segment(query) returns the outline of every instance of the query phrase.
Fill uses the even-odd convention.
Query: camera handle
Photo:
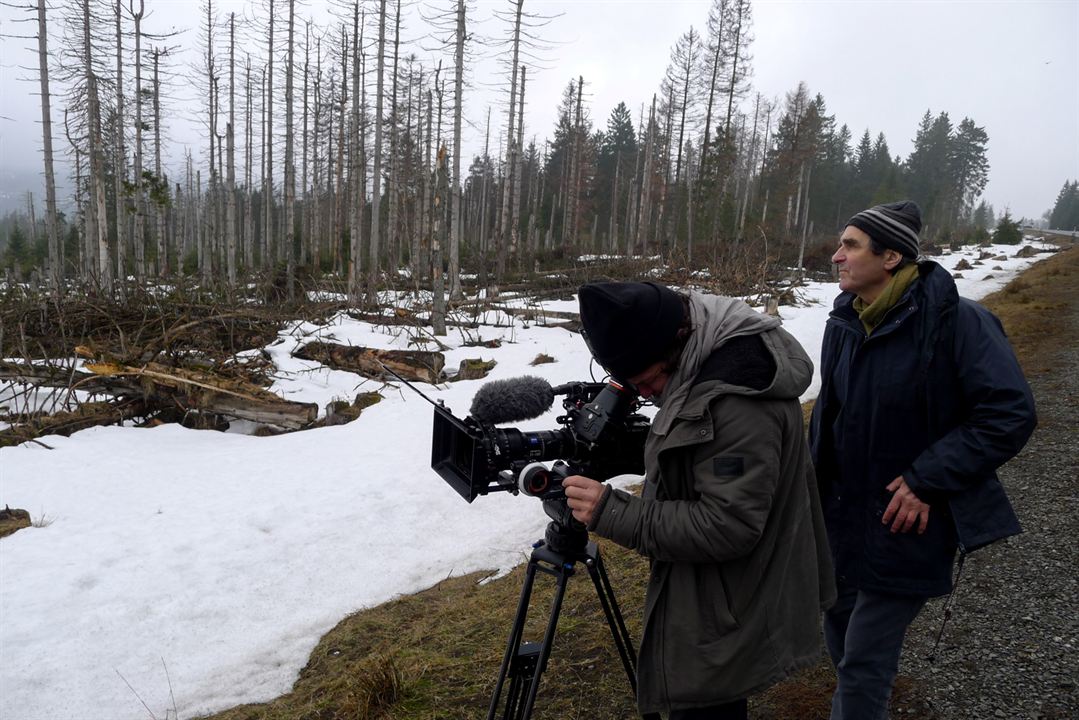
[[[636,658],[626,626],[596,544],[587,540],[585,532],[585,543],[574,550],[556,551],[547,539],[536,543],[529,559],[515,617],[486,720],[495,720],[507,679],[509,684],[502,720],[530,720],[541,677],[551,653],[558,619],[569,580],[575,575],[577,563],[583,563],[591,578],[634,695],[636,695]],[[523,633],[535,577],[538,571],[555,577],[556,587],[543,640],[539,642],[523,642]],[[547,527],[547,537],[560,536],[564,531],[556,521]],[[659,717],[650,714],[647,719]]]

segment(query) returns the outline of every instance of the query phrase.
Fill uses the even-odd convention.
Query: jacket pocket
[[[739,623],[733,612],[731,593],[723,577],[721,568],[714,565],[697,565],[697,602],[703,624],[702,640],[706,642],[726,635],[739,627]]]
[[[952,563],[956,547],[956,534],[949,512],[940,506],[931,506],[926,531],[919,535],[916,526],[905,533],[900,532],[892,533],[889,525],[882,524],[882,517],[889,501],[882,499],[876,503],[874,512],[867,518],[865,539],[868,561],[878,582],[893,584],[896,590],[929,594],[940,592],[949,585]]]

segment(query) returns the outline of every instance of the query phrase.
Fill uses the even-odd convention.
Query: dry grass
[[[1066,309],[1079,299],[1079,248],[1072,246],[1036,264],[999,291],[983,299],[982,303],[1000,318],[1025,372],[1029,375],[1045,373],[1052,369],[1051,360],[1057,345],[1054,339],[1060,330],[1060,324],[1067,316]]]
[[[213,716],[214,720],[359,720],[369,718],[454,719],[484,716],[497,675],[523,581],[523,565],[501,579],[482,584],[487,572],[447,579],[431,588],[349,616],[323,637],[290,693],[264,705],[241,706]],[[631,717],[635,706],[591,582],[583,570],[571,580],[560,616],[555,645],[536,706],[535,718]],[[600,540],[605,562],[632,635],[637,638],[647,567],[645,559]],[[554,586],[550,577],[538,575],[525,640],[539,640]]]
[[[212,716],[214,720],[324,720],[382,718],[388,720],[458,719],[484,717],[521,588],[523,570],[520,566],[506,577],[481,585],[483,573],[448,579],[431,588],[349,616],[321,640],[291,692],[267,704],[242,706]],[[586,718],[598,720],[635,717],[635,706],[589,578],[583,574],[570,582],[551,661],[542,681],[535,718]],[[1079,251],[1071,248],[1037,264],[1010,285],[983,301],[1002,319],[1027,373],[1051,371],[1048,356],[1065,306],[1079,302]],[[752,717],[762,720],[826,718],[835,676],[824,657],[818,665],[750,700]],[[638,640],[648,562],[633,553],[601,540],[600,546],[632,637]],[[901,674],[892,701],[893,714],[913,720],[931,720],[936,716],[922,701],[917,682]],[[550,578],[539,578],[526,639],[539,639],[550,596]]]

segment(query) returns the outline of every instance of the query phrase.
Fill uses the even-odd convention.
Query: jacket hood
[[[776,362],[777,370],[772,385],[761,392],[761,396],[771,399],[798,399],[808,388],[813,378],[813,363],[800,343],[788,332],[782,328],[777,328],[761,335]]]
[[[706,368],[695,380],[696,390],[679,413],[680,417],[697,417],[718,396],[724,394],[734,394],[771,399],[791,399],[798,400],[809,386],[813,376],[813,363],[802,346],[791,334],[781,327],[776,327],[758,334],[775,365],[775,372],[769,384],[762,389],[732,383],[719,377],[709,377]],[[713,353],[723,353],[725,348],[721,345]]]

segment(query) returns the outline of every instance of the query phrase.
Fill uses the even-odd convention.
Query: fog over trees
[[[330,18],[315,22],[296,0],[252,0],[243,13],[220,14],[212,0],[199,5],[196,62],[178,65],[179,37],[150,34],[143,21],[161,0],[26,0],[12,3],[26,21],[15,31],[38,48],[45,196],[27,195],[25,209],[0,220],[0,263],[13,280],[37,280],[59,290],[73,282],[108,291],[118,281],[194,276],[207,285],[233,289],[258,278],[281,277],[282,298],[312,285],[338,286],[357,302],[387,285],[434,290],[436,300],[461,301],[463,276],[494,294],[513,279],[596,255],[656,255],[691,269],[768,262],[800,266],[807,244],[833,235],[851,214],[874,203],[910,196],[923,207],[928,241],[943,243],[981,239],[995,226],[995,210],[979,199],[988,179],[988,135],[975,118],[952,118],[946,108],[926,109],[907,157],[893,156],[883,132],[847,126],[812,89],[812,77],[775,99],[753,88],[753,7],[750,0],[714,0],[699,24],[671,41],[670,60],[647,106],[618,105],[602,118],[590,108],[588,76],[567,74],[554,128],[525,127],[524,103],[548,102],[528,95],[528,79],[544,68],[544,16],[524,0],[503,0],[498,22],[476,29],[474,1],[445,0],[425,6],[417,21],[398,0],[335,1]],[[462,113],[470,88],[468,68],[480,51],[502,60],[501,103],[482,111],[487,134],[482,153],[462,158]],[[171,94],[181,85],[197,88],[203,147],[170,152]],[[55,153],[69,159],[71,198],[56,199]],[[1075,183],[1063,189],[1053,217],[1073,218]],[[161,158],[180,154],[184,161],[169,167]]]

